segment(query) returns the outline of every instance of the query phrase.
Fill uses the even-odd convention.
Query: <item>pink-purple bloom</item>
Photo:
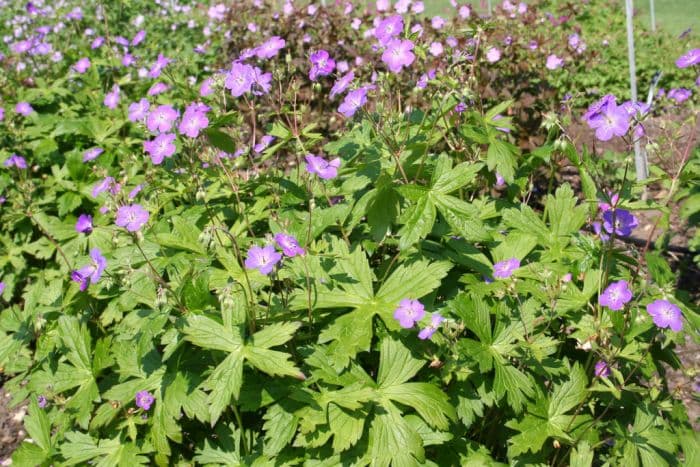
[[[140,408],[146,411],[150,410],[153,403],[155,401],[154,396],[147,391],[143,390],[136,393],[135,398],[135,405]]]
[[[30,115],[34,110],[31,105],[27,102],[20,102],[16,104],[15,109],[16,112],[21,115],[26,116]]]
[[[307,164],[306,170],[312,174],[316,174],[323,179],[331,179],[337,177],[337,170],[340,166],[340,158],[335,158],[329,162],[319,156],[314,156],[312,153],[305,156]]]
[[[90,234],[93,230],[93,219],[91,215],[85,214],[81,214],[78,218],[76,222],[75,228],[77,232],[81,233]]]
[[[115,84],[112,88],[112,90],[106,94],[103,103],[105,106],[111,109],[115,109],[119,103],[120,97],[120,90],[119,86]]]
[[[103,153],[104,151],[102,148],[98,147],[93,147],[93,148],[86,150],[83,154],[83,162],[87,162],[95,159]]]
[[[392,73],[399,73],[403,68],[411,65],[415,59],[415,56],[413,52],[414,46],[413,42],[409,40],[391,39],[382,55],[382,60],[387,66]]]
[[[71,276],[72,280],[80,284],[79,288],[82,291],[86,290],[89,284],[94,284],[98,282],[107,264],[106,260],[102,255],[100,249],[94,248],[89,252],[92,263],[77,270],[72,271]]]
[[[256,245],[250,248],[248,255],[245,261],[245,267],[248,269],[257,269],[261,274],[266,275],[270,274],[275,266],[281,259],[282,255],[276,251],[274,245],[267,245],[264,247],[260,247]]]
[[[135,232],[139,230],[148,222],[150,215],[148,211],[138,204],[134,204],[130,205],[126,205],[122,206],[117,210],[115,223],[117,226],[124,227],[130,232]]]
[[[602,141],[608,141],[615,136],[624,136],[628,131],[630,127],[630,117],[624,106],[617,106],[615,97],[611,95],[606,95],[599,101],[591,105],[583,118],[588,124],[591,129],[595,129],[596,138]]]
[[[685,54],[678,58],[675,65],[679,68],[686,68],[700,63],[700,48],[692,49]]]
[[[399,323],[402,328],[411,329],[415,323],[421,320],[425,314],[425,309],[423,304],[417,300],[408,299],[404,299],[400,301],[398,308],[394,312],[393,316]]]
[[[27,165],[26,160],[21,156],[16,154],[12,154],[11,156],[4,161],[4,167],[16,167],[19,169],[26,169]]]
[[[146,120],[146,125],[149,131],[154,132],[166,132],[170,131],[174,123],[178,117],[178,113],[171,105],[160,105],[149,113]]]
[[[255,53],[258,58],[263,59],[268,59],[278,55],[279,51],[287,45],[285,40],[278,36],[271,37],[258,47],[255,49]]]
[[[395,15],[388,17],[379,22],[374,31],[374,35],[382,45],[386,45],[391,40],[402,32],[404,27],[403,18],[399,15]]]
[[[494,264],[494,268],[493,276],[498,279],[502,279],[510,277],[516,269],[520,268],[520,260],[516,258],[512,258],[505,260],[501,261]]]
[[[555,70],[563,66],[564,60],[556,55],[552,54],[547,57],[546,62],[546,68],[550,70]]]
[[[91,65],[91,63],[88,57],[82,57],[84,58],[80,58],[73,66],[73,69],[77,72],[81,74],[85,73],[89,68]]]
[[[366,104],[367,100],[367,87],[364,87],[348,92],[342,103],[339,105],[338,111],[346,117],[349,118],[355,114],[357,110]]]
[[[599,304],[606,307],[614,311],[618,311],[624,308],[625,304],[632,300],[633,295],[626,280],[622,280],[620,281],[611,283],[599,297]]]
[[[336,95],[341,94],[349,87],[352,82],[354,78],[354,71],[350,71],[338,79],[337,79],[332,88],[329,95],[332,100]]]
[[[148,100],[143,97],[140,101],[131,103],[128,108],[128,117],[131,122],[136,122],[143,121],[146,117],[148,113],[150,108],[150,104]]]
[[[623,209],[611,209],[603,212],[603,228],[609,233],[613,233],[613,230],[617,236],[622,237],[629,236],[638,225],[638,221],[634,215],[628,211]]]
[[[208,107],[197,104],[191,104],[186,108],[181,121],[178,127],[179,132],[191,138],[196,138],[199,134],[201,130],[205,129],[209,125],[209,121],[206,115],[206,110]]]
[[[277,233],[274,237],[276,243],[282,250],[285,256],[292,257],[298,255],[302,256],[305,254],[305,250],[300,246],[297,240],[294,236],[282,233]]]
[[[441,324],[445,319],[438,313],[434,313],[431,317],[430,324],[423,328],[418,334],[418,338],[422,340],[430,339],[437,330]]]
[[[660,328],[669,328],[676,332],[681,331],[683,326],[682,319],[682,314],[680,308],[676,305],[666,300],[659,299],[647,305],[647,311],[652,318],[655,325]]]
[[[321,49],[311,54],[310,57],[311,67],[309,73],[309,77],[312,81],[316,81],[319,76],[328,76],[335,68],[335,61],[326,50]]]
[[[238,62],[234,62],[230,70],[225,76],[224,87],[230,90],[233,97],[239,97],[248,92],[250,92],[255,76],[255,71],[252,66]]]
[[[498,48],[492,47],[491,46],[486,53],[486,58],[488,62],[493,63],[494,63],[500,60],[501,56],[501,52]]]
[[[159,53],[156,61],[148,72],[148,78],[158,78],[163,70],[168,64],[172,62],[172,60],[168,58]]]
[[[608,377],[611,373],[610,369],[608,365],[605,361],[601,360],[595,364],[595,366],[594,373],[596,377]]]
[[[156,82],[151,86],[147,92],[148,97],[149,96],[153,96],[161,94],[166,91],[170,89],[168,85],[162,82]]]
[[[174,142],[176,138],[176,135],[172,133],[164,133],[159,135],[150,141],[143,141],[144,149],[149,155],[153,163],[157,165],[162,163],[165,157],[170,157],[175,153],[176,149]]]

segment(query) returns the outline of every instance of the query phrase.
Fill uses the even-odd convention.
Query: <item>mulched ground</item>
[[[4,388],[0,387],[0,465],[10,465],[11,461],[10,459],[13,452],[26,436],[22,423],[23,418],[26,414],[26,405],[24,404],[14,408],[9,408],[10,395],[5,392]]]

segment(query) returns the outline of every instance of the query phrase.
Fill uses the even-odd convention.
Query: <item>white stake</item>
[[[654,4],[654,0],[650,0],[650,12],[651,28],[652,32],[656,31],[655,10]]]
[[[627,37],[628,45],[628,57],[630,81],[631,100],[636,103],[638,99],[637,92],[636,69],[634,44],[633,21],[633,0],[626,0]],[[639,141],[635,141],[634,145],[635,159],[635,165],[638,182],[644,180],[648,177],[646,156],[642,151]]]

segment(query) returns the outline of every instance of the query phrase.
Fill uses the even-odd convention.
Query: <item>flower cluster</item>
[[[247,269],[257,269],[261,274],[266,275],[271,273],[275,265],[281,261],[283,253],[286,257],[304,256],[306,252],[299,244],[297,239],[291,235],[283,233],[279,233],[274,236],[275,243],[282,251],[282,253],[277,252],[274,245],[269,244],[263,247],[257,245],[250,248],[244,264]]]
[[[393,316],[399,323],[402,328],[409,329],[413,328],[415,324],[419,322],[424,318],[426,314],[424,306],[420,301],[411,299],[404,299],[399,302],[399,305],[394,312]],[[430,339],[440,326],[444,319],[438,312],[431,315],[429,323],[419,331],[418,335],[419,339],[423,340]]]

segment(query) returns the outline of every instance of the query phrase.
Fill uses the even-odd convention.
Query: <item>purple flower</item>
[[[692,49],[685,54],[678,58],[675,65],[679,68],[686,68],[700,63],[700,48],[695,48],[697,49]]]
[[[176,135],[172,133],[164,133],[159,135],[150,141],[144,141],[144,149],[150,156],[154,164],[158,165],[162,163],[165,157],[170,157],[176,152],[176,147],[174,143]]]
[[[113,177],[107,177],[93,187],[91,194],[95,199],[100,194],[110,189],[113,185],[115,181]]]
[[[431,24],[432,28],[438,30],[442,28],[445,24],[445,20],[442,17],[438,16],[434,16],[431,20]]]
[[[2,281],[0,281],[0,294],[1,296],[4,292],[6,287],[6,284]]]
[[[402,17],[399,15],[395,15],[384,19],[377,25],[374,31],[374,35],[381,44],[385,45],[392,39],[403,31],[404,25]]]
[[[638,227],[638,222],[635,216],[628,211],[623,209],[613,209],[603,212],[603,228],[609,233],[615,232],[615,234],[621,237],[629,236],[634,228]]]
[[[563,65],[564,61],[564,60],[560,58],[556,55],[552,54],[547,57],[546,64],[546,68],[550,70],[555,70],[559,68]]]
[[[19,169],[26,169],[27,165],[26,161],[23,157],[16,154],[12,154],[9,158],[4,161],[4,167],[16,167]]]
[[[501,52],[498,48],[492,47],[490,48],[489,48],[486,54],[486,58],[488,62],[493,63],[494,63],[500,60],[501,56]]]
[[[85,162],[90,161],[95,159],[105,151],[101,148],[99,147],[95,147],[85,151],[83,154],[83,162]]]
[[[596,377],[608,377],[611,373],[610,369],[607,363],[606,362],[601,360],[602,361],[598,361],[595,365],[594,373]]]
[[[209,121],[206,115],[206,112],[196,104],[191,104],[186,108],[181,121],[178,127],[179,132],[191,138],[196,138],[201,130],[206,128],[209,124]]]
[[[300,246],[296,238],[293,236],[282,233],[279,233],[274,236],[275,241],[279,247],[283,250],[284,255],[289,257],[293,257],[297,255],[303,256],[305,254],[305,250]]]
[[[587,121],[590,128],[595,129],[596,138],[602,141],[609,141],[614,136],[624,136],[630,128],[630,118],[625,108],[616,104],[614,96],[611,98],[607,97],[602,98],[605,100],[597,111],[591,112],[591,107],[584,117]]]
[[[148,72],[148,77],[153,78],[158,78],[163,70],[168,64],[172,62],[172,60],[166,57],[159,53],[156,61]]]
[[[47,404],[47,400],[45,396],[41,395],[40,394],[37,398],[38,407],[43,409],[44,408],[45,408]]]
[[[150,216],[148,211],[138,204],[134,204],[132,205],[126,205],[122,206],[117,210],[115,224],[121,227],[125,227],[128,231],[133,232],[140,230],[142,226],[148,222]]]
[[[224,86],[231,91],[231,95],[235,97],[239,97],[247,92],[251,90],[255,75],[255,71],[250,65],[234,62],[230,70],[225,76]]]
[[[276,251],[274,245],[267,245],[264,247],[254,246],[250,248],[244,264],[247,269],[257,269],[262,275],[268,275],[274,267],[281,259],[282,255]]]
[[[667,300],[659,299],[647,305],[647,311],[652,318],[655,325],[660,328],[669,328],[676,332],[681,331],[683,326],[682,319],[682,314],[680,308]]]
[[[169,90],[169,86],[166,84],[162,82],[156,82],[151,86],[147,92],[148,97],[149,96],[153,96],[161,94],[166,91]]]
[[[667,98],[674,100],[679,104],[686,100],[692,95],[692,91],[688,89],[684,88],[675,88],[668,91]]]
[[[128,117],[131,122],[143,121],[146,117],[150,108],[150,104],[148,100],[143,97],[140,101],[136,102],[130,104],[128,108]]]
[[[421,330],[418,334],[418,338],[422,340],[430,339],[439,327],[444,320],[444,318],[438,313],[436,313],[431,316],[431,323]]]
[[[261,153],[263,151],[274,141],[275,137],[270,135],[265,135],[261,137],[260,142],[253,147],[253,151],[257,154]]]
[[[161,132],[166,132],[170,131],[175,121],[179,117],[177,112],[171,105],[160,105],[148,114],[146,121],[146,125],[149,131],[154,132],[158,131]]]
[[[91,49],[96,49],[100,47],[104,44],[105,40],[105,38],[101,36],[99,36],[94,39],[91,44]]]
[[[411,329],[415,323],[421,320],[425,314],[425,309],[423,304],[417,300],[405,299],[400,301],[398,308],[394,312],[393,316],[399,323],[402,328]]]
[[[251,88],[253,94],[257,96],[263,95],[269,93],[271,89],[272,73],[263,73],[261,69],[256,66],[253,70],[253,85]]]
[[[213,87],[214,82],[213,78],[206,78],[202,83],[199,90],[199,93],[201,97],[205,97],[211,95],[214,91],[212,85]]]
[[[135,405],[140,408],[146,411],[150,410],[151,406],[155,400],[153,395],[147,391],[143,390],[136,393],[135,398]]]
[[[115,84],[110,92],[108,92],[105,96],[103,103],[105,106],[111,109],[115,109],[119,103],[120,95],[120,90],[119,86]]]
[[[328,76],[335,68],[335,61],[326,50],[318,50],[310,55],[311,68],[309,72],[309,77],[313,82],[320,76]]]
[[[94,247],[90,252],[90,256],[92,260],[92,263],[77,270],[72,271],[71,276],[72,280],[80,284],[80,290],[82,291],[86,290],[89,284],[94,284],[98,282],[107,264],[106,260],[102,255],[100,250]]]
[[[20,102],[16,104],[15,109],[16,112],[24,116],[29,116],[34,110],[31,105],[27,102]]]
[[[349,87],[352,82],[354,78],[354,71],[350,71],[343,76],[337,79],[332,88],[329,95],[332,100],[336,95],[341,94]]]
[[[382,60],[387,66],[392,73],[399,73],[403,68],[411,65],[415,59],[415,56],[412,51],[414,47],[413,42],[409,40],[391,39],[382,55]]]
[[[140,192],[143,188],[143,184],[139,184],[130,191],[128,195],[128,200],[131,201],[136,198],[136,197]]]
[[[73,65],[73,69],[77,72],[81,74],[85,73],[87,70],[91,65],[91,63],[88,57],[84,57],[80,59]]]
[[[136,33],[134,37],[132,38],[131,43],[132,46],[136,46],[142,42],[145,38],[146,36],[146,32],[145,30],[141,30]]]
[[[75,227],[76,231],[80,233],[90,234],[93,230],[93,222],[92,224],[93,219],[91,215],[81,214],[78,218]]]
[[[278,36],[273,36],[266,41],[258,47],[254,51],[257,57],[261,59],[268,59],[273,57],[277,55],[281,49],[285,47],[286,41]]]
[[[337,110],[346,117],[349,118],[353,116],[357,110],[366,104],[368,87],[364,87],[348,92],[348,93]]]
[[[623,309],[625,304],[632,300],[633,295],[629,288],[627,281],[622,280],[617,282],[611,283],[599,297],[599,305],[608,307],[610,310],[617,311]]]
[[[511,258],[506,260],[498,262],[493,267],[494,271],[493,275],[495,278],[502,279],[510,277],[516,269],[520,268],[520,261],[516,258]]]
[[[329,162],[319,156],[314,156],[312,153],[305,156],[307,164],[306,170],[312,174],[316,174],[323,179],[331,179],[337,177],[337,170],[340,165],[340,159],[336,158]]]

